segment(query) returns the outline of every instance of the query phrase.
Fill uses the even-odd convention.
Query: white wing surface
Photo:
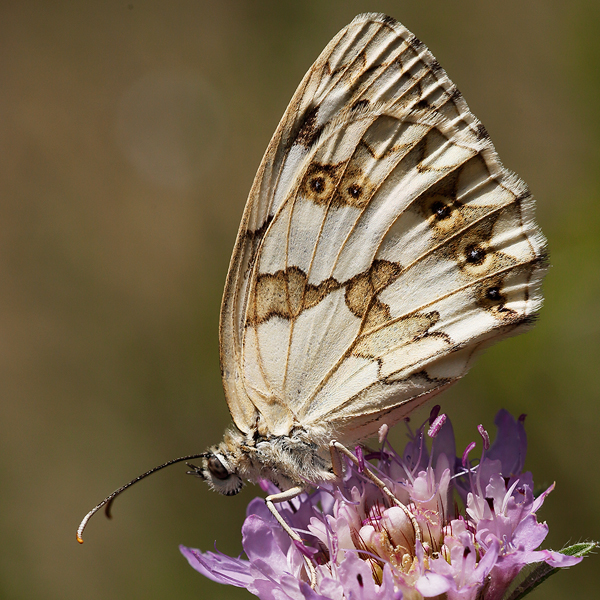
[[[245,433],[255,428],[268,435],[288,435],[294,426],[324,426],[341,441],[350,442],[372,435],[383,421],[392,425],[425,399],[463,376],[476,349],[529,324],[541,304],[540,285],[544,270],[545,241],[533,220],[533,201],[525,183],[502,166],[484,127],[471,113],[461,95],[426,47],[399,23],[383,15],[369,14],[358,17],[332,40],[308,72],[296,92],[264,156],[246,206],[230,266],[221,312],[221,358],[226,398],[236,426]]]

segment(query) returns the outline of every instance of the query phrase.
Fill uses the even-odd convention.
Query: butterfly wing
[[[358,17],[334,38],[308,72],[294,96],[264,156],[247,203],[228,274],[221,315],[221,356],[225,391],[234,422],[245,433],[258,424],[270,435],[287,435],[294,425],[325,426],[342,441],[353,441],[374,434],[381,422],[395,423],[425,399],[463,376],[476,349],[529,324],[541,304],[540,285],[544,270],[545,241],[533,220],[533,202],[525,183],[503,168],[486,132],[427,48],[398,22],[382,15],[367,14]]]

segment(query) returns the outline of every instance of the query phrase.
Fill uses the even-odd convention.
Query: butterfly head
[[[220,445],[209,449],[204,456],[202,467],[194,467],[193,475],[194,474],[208,482],[210,488],[222,494],[229,496],[239,493],[243,485],[243,481],[237,471],[235,466],[236,462],[233,456],[229,453]]]

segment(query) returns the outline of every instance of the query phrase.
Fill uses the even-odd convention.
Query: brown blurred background
[[[260,158],[298,82],[330,38],[359,12],[383,11],[402,21],[431,48],[488,129],[505,164],[527,180],[538,201],[538,219],[549,240],[553,267],[545,283],[546,304],[536,329],[488,350],[468,377],[443,398],[443,407],[453,418],[460,449],[473,439],[478,422],[491,429],[497,408],[528,413],[529,465],[539,486],[558,482],[540,515],[551,527],[546,548],[600,536],[598,459],[600,310],[600,115],[600,3],[591,1],[411,1],[315,0],[302,2],[211,0],[68,2],[29,2],[0,2],[0,480],[0,598],[49,600],[245,598],[249,593],[211,583],[192,570],[177,551],[180,543],[238,554],[245,506],[257,491],[251,486],[236,498],[218,497],[178,466],[153,477],[118,500],[111,523],[99,515],[88,527],[84,547],[75,542],[75,529],[81,517],[110,491],[152,466],[217,442],[229,420],[220,383],[217,332],[221,292],[242,208]],[[599,557],[595,557],[548,582],[535,598],[593,598],[599,586]]]

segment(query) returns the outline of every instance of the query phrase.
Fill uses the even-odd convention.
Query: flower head
[[[242,543],[246,558],[232,558],[218,552],[206,552],[180,547],[193,568],[215,581],[244,587],[263,600],[341,600],[346,599],[409,600],[436,597],[452,600],[501,600],[517,575],[531,563],[545,563],[549,568],[574,566],[581,558],[547,550],[537,550],[549,531],[546,524],[537,522],[536,513],[553,486],[534,498],[532,474],[523,471],[526,448],[526,437],[522,417],[516,420],[504,409],[496,415],[497,437],[492,445],[486,430],[478,426],[484,449],[476,462],[468,459],[475,445],[471,443],[460,458],[456,456],[453,430],[449,419],[436,413],[411,436],[401,456],[391,448],[383,431],[380,450],[372,452],[357,451],[356,464],[349,461],[342,488],[324,485],[289,502],[278,506],[283,517],[304,540],[304,545],[293,542],[269,512],[262,499],[256,498],[249,504],[242,532]],[[398,500],[392,500],[365,475],[365,469],[371,468]],[[317,581],[314,589],[309,585],[304,563],[306,556],[316,565]],[[262,482],[263,489],[271,493],[279,492],[271,483]],[[425,424],[432,439],[430,451],[426,445]]]

